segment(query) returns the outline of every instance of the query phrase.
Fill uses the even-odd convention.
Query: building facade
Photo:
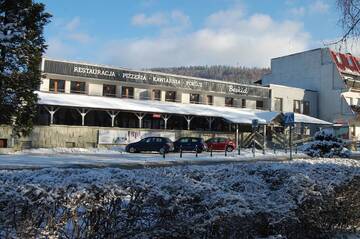
[[[268,87],[249,85],[245,85],[221,81],[167,74],[155,72],[142,71],[138,71],[122,68],[114,68],[103,66],[72,62],[59,61],[43,59],[42,69],[44,76],[39,90],[45,92],[82,94],[94,96],[100,96],[124,98],[131,98],[139,100],[153,100],[171,102],[187,103],[244,108],[267,110],[270,108],[270,91]]]
[[[265,76],[262,80],[263,85],[268,85],[275,84],[303,89],[305,91],[317,92],[317,105],[310,104],[310,109],[311,115],[333,123],[338,134],[346,138],[360,139],[360,124],[357,114],[358,105],[360,105],[360,59],[349,54],[344,54],[333,51],[327,48],[321,48],[276,58],[271,60],[271,73]],[[306,103],[308,101],[305,96],[303,102],[298,102],[294,100],[292,106],[295,111],[307,108]],[[311,109],[316,107],[316,111]]]
[[[228,82],[147,71],[135,70],[83,63],[54,60],[44,58],[41,65],[42,75],[41,84],[37,92],[39,99],[39,114],[32,135],[15,140],[11,136],[11,129],[8,125],[0,127],[0,147],[43,147],[98,147],[102,145],[125,144],[152,135],[169,137],[173,140],[183,136],[193,136],[207,138],[218,136],[223,136],[236,139],[239,144],[239,134],[252,132],[251,124],[254,119],[258,120],[263,137],[259,140],[265,148],[266,138],[275,127],[281,126],[281,120],[274,123],[285,112],[296,112],[295,118],[297,125],[304,129],[303,124],[325,125],[329,123],[309,116],[318,116],[318,92],[314,90],[304,90],[300,88],[270,84],[264,86],[239,84]],[[299,102],[298,108],[292,108],[292,102]]]

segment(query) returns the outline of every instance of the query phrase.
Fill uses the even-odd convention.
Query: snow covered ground
[[[46,235],[73,238],[80,232],[81,238],[105,236],[110,229],[115,231],[120,238],[166,238],[176,235],[182,238],[226,237],[237,238],[248,234],[251,238],[259,236],[283,235],[289,238],[307,238],[314,233],[319,233],[315,227],[324,223],[326,219],[320,221],[320,216],[331,216],[332,208],[347,203],[342,196],[337,195],[337,188],[360,176],[360,161],[349,159],[338,159],[296,159],[292,161],[231,164],[211,166],[192,166],[128,170],[116,168],[88,169],[67,169],[53,168],[37,170],[0,170],[0,192],[3,212],[10,216],[7,221],[0,221],[0,232],[19,235],[23,238],[29,235],[40,237]],[[335,224],[343,214],[349,217],[348,210],[342,214],[341,208],[333,208],[338,213],[328,221]],[[302,217],[303,213],[312,212],[312,218]],[[334,200],[341,200],[341,203],[331,204]],[[313,206],[309,211],[300,211]],[[18,213],[12,213],[16,206]],[[74,224],[77,220],[84,223]],[[50,225],[55,221],[56,227]],[[14,221],[18,222],[13,226]]]
[[[165,166],[191,164],[203,164],[226,163],[241,161],[270,160],[285,160],[289,154],[282,151],[274,152],[270,150],[266,151],[265,155],[260,151],[256,151],[254,158],[250,149],[241,150],[240,156],[236,150],[225,156],[224,152],[213,152],[212,158],[209,152],[203,152],[196,157],[195,152],[184,152],[181,159],[179,153],[170,153],[166,155],[165,159],[158,153],[142,153],[132,154],[124,152],[123,148],[112,148],[111,150],[103,149],[60,148],[42,149],[40,148],[20,151],[15,153],[0,155],[0,169],[36,168],[59,167],[117,167],[136,168],[150,166]],[[304,154],[294,154],[295,157],[306,157]]]

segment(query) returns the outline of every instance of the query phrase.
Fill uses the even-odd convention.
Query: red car
[[[206,141],[207,147],[210,151],[210,149],[215,150],[225,150],[225,149],[229,152],[233,151],[236,147],[236,146],[235,142],[227,138],[223,137],[214,137],[216,138],[211,138]]]

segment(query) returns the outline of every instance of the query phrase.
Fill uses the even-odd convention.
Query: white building
[[[300,112],[306,108],[311,115],[335,124],[338,134],[344,136],[348,136],[359,139],[360,135],[360,123],[357,119],[357,107],[360,103],[360,59],[355,57],[350,54],[343,54],[335,52],[327,48],[321,48],[276,58],[271,60],[271,73],[265,76],[262,80],[262,85],[269,85],[276,84],[291,87],[296,87],[304,90],[304,96],[300,103],[294,100],[292,104],[288,102],[287,107],[293,107],[293,111]],[[283,93],[288,96],[291,95],[285,87]],[[317,99],[317,101],[311,101],[310,98]],[[312,92],[317,92],[317,97]]]

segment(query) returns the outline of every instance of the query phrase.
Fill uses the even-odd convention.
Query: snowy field
[[[195,152],[184,152],[181,159],[179,153],[168,153],[165,158],[158,153],[140,153],[132,154],[124,152],[123,148],[114,148],[110,150],[104,149],[61,148],[41,149],[42,148],[19,151],[15,153],[0,155],[0,169],[36,168],[59,167],[133,167],[135,168],[149,166],[165,166],[191,164],[200,164],[225,163],[241,161],[248,161],[271,160],[271,161],[286,160],[289,154],[282,151],[274,152],[270,150],[266,151],[265,155],[260,151],[256,151],[254,158],[250,149],[242,150],[239,156],[237,151],[229,152],[226,157],[224,152],[213,152],[212,158],[209,152],[203,152],[196,157]],[[302,154],[294,154],[297,158],[306,156]]]
[[[69,169],[53,168],[37,170],[0,170],[0,238],[16,235],[20,238],[36,238],[40,237],[61,238],[101,238],[116,234],[120,238],[250,238],[276,236],[272,238],[313,238],[322,235],[330,235],[345,228],[350,229],[355,225],[359,225],[359,214],[360,208],[359,203],[360,161],[348,159],[296,159],[292,161],[228,164],[212,166],[186,166],[129,170],[116,168],[88,169]]]

